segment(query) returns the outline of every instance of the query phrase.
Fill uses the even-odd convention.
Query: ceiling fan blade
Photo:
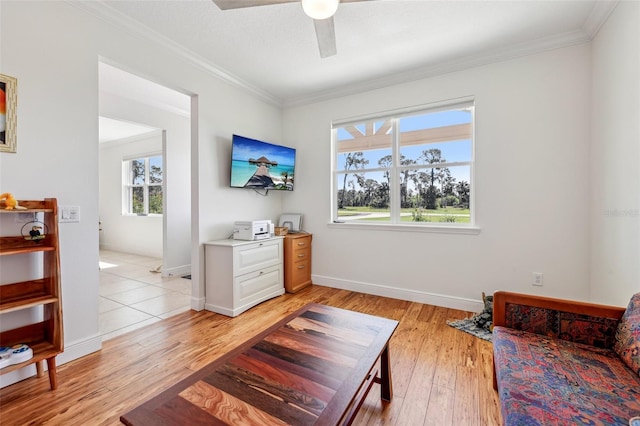
[[[264,6],[277,4],[294,2],[298,2],[301,0],[212,0],[221,10],[235,9],[240,8],[260,6]]]
[[[337,54],[334,24],[333,17],[321,20],[314,20],[314,23],[319,50],[321,58],[332,56]]]

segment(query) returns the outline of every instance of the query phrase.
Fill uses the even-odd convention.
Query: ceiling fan
[[[333,17],[340,3],[366,1],[368,0],[213,0],[214,3],[222,10],[261,6],[285,3],[301,2],[305,14],[314,19],[314,24],[321,58],[332,56],[337,53],[336,46],[334,23]]]

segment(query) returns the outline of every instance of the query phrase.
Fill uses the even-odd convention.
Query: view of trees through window
[[[125,187],[127,192],[128,208],[126,213],[139,215],[158,214],[163,214],[163,192],[162,187],[163,179],[162,156],[157,154],[157,156],[145,157],[125,161],[126,179]]]
[[[468,103],[443,109],[418,111],[413,113],[335,126],[333,131],[335,155],[334,185],[335,221],[371,221],[392,223],[411,222],[440,222],[471,223],[471,171],[473,163],[473,105]]]

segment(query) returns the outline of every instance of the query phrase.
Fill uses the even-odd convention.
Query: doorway
[[[191,100],[189,96],[153,82],[102,61],[99,65],[100,135],[100,225],[101,258],[106,257],[102,264],[119,264],[101,272],[101,310],[113,308],[115,302],[128,306],[126,302],[140,303],[139,298],[166,291],[179,299],[169,282],[191,274],[191,193],[183,188],[190,188]],[[126,188],[128,160],[138,167],[146,161],[149,170],[155,170],[155,188],[153,181],[148,188]],[[136,195],[147,194],[146,210],[140,208],[139,202],[132,211],[132,189]],[[102,289],[102,277],[107,281],[129,280],[130,288],[109,285],[109,289]],[[162,210],[158,215],[157,194],[161,194]],[[183,294],[189,285],[175,283]],[[160,308],[155,311],[160,319],[166,313]],[[158,157],[162,160],[161,173],[158,173]],[[156,185],[159,175],[163,185]],[[111,257],[101,256],[106,252]]]

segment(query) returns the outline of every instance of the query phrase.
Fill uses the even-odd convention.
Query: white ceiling
[[[100,116],[99,119],[99,143],[103,143],[108,142],[125,139],[135,136],[140,136],[154,132],[156,129],[137,123],[133,123]]]
[[[397,83],[590,40],[616,4],[616,0],[448,0],[444,1],[422,0],[380,0],[341,4],[334,16],[338,55],[320,59],[312,20],[305,15],[298,2],[221,11],[211,0],[103,0],[73,3],[116,25],[157,41],[167,48],[233,84],[241,85],[273,103],[280,105],[293,105]]]

